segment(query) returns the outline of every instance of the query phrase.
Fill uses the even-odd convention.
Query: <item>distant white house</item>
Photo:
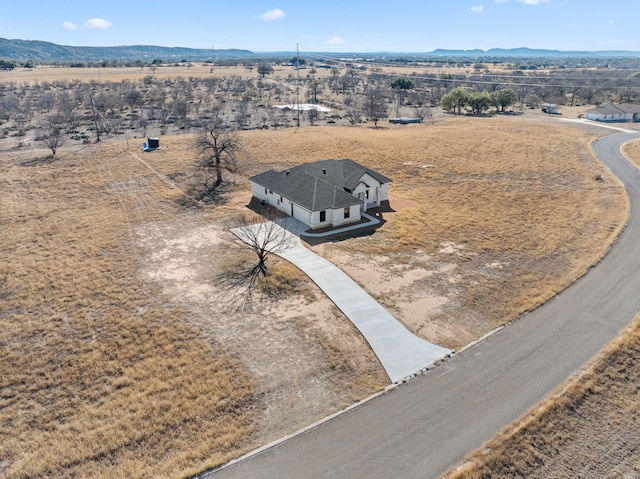
[[[307,111],[314,110],[320,112],[329,112],[332,110],[326,107],[314,104],[286,104],[284,105],[274,105],[275,108],[281,109],[285,109],[297,111]]]
[[[335,160],[331,159],[303,164],[281,172],[270,170],[251,177],[253,197],[280,210],[306,224],[312,229],[342,225],[360,221],[362,212],[388,201],[388,185],[392,180],[377,172],[348,159]]]
[[[605,104],[586,112],[586,118],[590,120],[609,122],[613,122],[640,121],[640,105],[628,104],[619,104],[617,105]]]

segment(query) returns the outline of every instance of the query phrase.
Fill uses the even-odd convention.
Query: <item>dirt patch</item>
[[[140,273],[144,281],[158,284],[173,301],[194,312],[191,321],[204,336],[225,345],[227,352],[238,359],[257,383],[256,395],[259,399],[260,421],[255,438],[258,443],[267,442],[290,432],[295,428],[323,417],[328,410],[337,410],[366,395],[374,384],[384,384],[384,378],[377,360],[365,341],[352,325],[314,285],[310,284],[311,295],[299,295],[274,301],[266,300],[256,305],[253,312],[237,312],[224,308],[219,284],[215,281],[220,271],[236,252],[225,238],[228,234],[222,222],[191,213],[187,213],[172,220],[143,225],[135,229],[135,236],[143,254]],[[362,378],[354,381],[356,375]]]
[[[432,256],[417,249],[408,261],[398,255],[374,255],[344,251],[328,242],[311,248],[316,252],[338,266],[368,292],[413,333],[437,344],[449,345],[471,340],[460,327],[443,327],[440,321],[444,306],[456,300],[456,293],[452,291],[443,294],[439,284],[454,284],[457,280],[457,264],[453,262],[444,264]]]

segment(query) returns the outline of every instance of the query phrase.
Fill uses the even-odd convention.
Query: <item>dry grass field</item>
[[[640,141],[633,141],[635,142],[630,142],[623,146],[623,153],[631,162],[633,164],[640,170]]]
[[[640,385],[640,314],[628,329],[578,373],[519,421],[507,427],[495,437],[465,459],[464,464],[446,475],[446,479],[513,478],[566,478],[570,477],[634,479],[640,477]]]
[[[78,68],[42,66],[31,69],[17,69],[9,73],[0,73],[5,78],[0,78],[0,81],[13,81],[19,83],[25,83],[65,81],[100,82],[118,82],[123,80],[134,81],[139,81],[149,74],[159,78],[170,78],[183,77],[206,78],[210,77],[222,78],[238,77],[244,79],[259,78],[255,68],[249,69],[243,66],[214,66],[207,64],[188,63],[181,66],[159,66],[154,70],[150,67],[141,68],[137,67]],[[296,69],[286,66],[275,66],[273,74],[268,77],[281,78],[286,78],[290,75],[296,76]],[[324,69],[318,69],[315,76],[330,76],[330,71]]]
[[[194,161],[193,135],[162,137],[162,149],[146,155],[118,140],[61,150],[55,162],[42,161],[46,151],[0,147],[0,232],[0,283],[6,278],[0,289],[0,470],[5,477],[180,477],[210,467],[316,420],[384,387],[385,374],[359,334],[307,279],[279,260],[272,267],[290,287],[288,298],[265,304],[250,313],[229,312],[220,306],[214,275],[230,261],[222,220],[247,205],[249,184],[241,177],[223,205],[184,206],[189,165]],[[575,279],[605,252],[623,225],[627,200],[619,184],[595,160],[587,147],[592,136],[571,129],[531,123],[519,118],[447,118],[430,124],[388,128],[327,127],[241,132],[248,158],[243,175],[317,159],[349,157],[392,177],[391,212],[384,213],[385,225],[371,233],[310,246],[346,270],[417,334],[445,346],[459,347],[536,306]],[[381,280],[371,283],[371,271]]]
[[[11,72],[0,72],[0,81],[13,81],[19,83],[31,83],[47,81],[69,81],[78,80],[82,82],[99,81],[109,81],[116,82],[124,80],[137,81],[141,80],[148,75],[153,75],[159,78],[192,77],[197,78],[206,78],[210,77],[221,78],[237,77],[245,79],[258,77],[255,66],[250,69],[244,66],[214,66],[210,64],[194,63],[187,63],[180,66],[170,65],[157,66],[154,71],[151,67],[140,68],[134,67],[80,68],[41,66],[31,69],[17,69]],[[473,72],[471,68],[464,68],[450,67],[442,68],[407,66],[382,66],[383,72],[400,75],[427,74],[465,74]],[[296,76],[296,69],[290,66],[274,66],[274,72],[266,78],[284,78]],[[317,68],[314,76],[318,78],[329,77],[333,75],[332,69]],[[310,69],[304,69],[299,71],[301,79],[310,74]],[[491,71],[504,72],[500,66],[489,65]],[[344,73],[345,65],[339,64],[340,74]]]
[[[640,476],[640,460],[638,454],[640,447],[640,350],[640,314],[630,326],[587,365],[516,423],[505,427],[503,431],[465,459],[462,466],[453,469],[444,476],[448,479],[507,478],[589,477],[634,479]],[[623,152],[632,163],[640,168],[640,142],[636,141],[624,145]]]
[[[301,162],[324,158],[351,158],[391,176],[391,213],[384,213],[385,224],[373,234],[315,246],[318,250],[352,275],[413,331],[431,341],[455,349],[542,303],[582,274],[604,252],[623,226],[627,201],[617,181],[595,161],[588,148],[589,136],[574,130],[540,125],[513,118],[475,119],[450,117],[425,126],[377,129],[303,129],[296,131],[254,132],[246,138],[250,151],[259,164],[249,172],[253,173],[267,165],[279,169]],[[372,270],[388,281],[370,281]],[[604,182],[594,180],[599,173],[605,176]]]

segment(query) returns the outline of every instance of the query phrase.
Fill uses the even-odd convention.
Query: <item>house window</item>
[[[366,198],[368,201],[369,197],[369,189],[367,189],[366,192]]]
[[[265,186],[265,195],[268,194],[268,190]]]
[[[344,218],[346,219],[350,217],[350,207],[348,206],[344,208]]]
[[[321,211],[320,212],[320,222],[325,222],[326,220],[326,212],[327,211],[323,210]]]
[[[283,202],[283,198],[284,197],[280,196],[280,202]]]

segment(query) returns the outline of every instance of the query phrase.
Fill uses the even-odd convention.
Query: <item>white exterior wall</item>
[[[344,218],[344,208],[332,210],[332,217],[334,218],[333,222],[333,226],[338,226],[342,225],[356,222],[361,220],[361,205],[353,205],[348,208],[350,209],[348,218]]]
[[[312,229],[334,226],[338,226],[360,221],[361,217],[362,205],[354,205],[350,206],[349,217],[344,219],[344,208],[325,210],[325,221],[320,223],[320,211],[312,212],[292,202],[288,199],[274,192],[265,191],[264,187],[252,182],[252,195],[258,199],[266,201],[268,204],[306,224]],[[356,190],[362,192],[364,198],[364,192],[366,188],[365,184],[360,184]],[[370,202],[375,192],[375,188],[370,188]]]
[[[369,196],[366,200],[366,205],[365,209],[379,206],[381,200],[380,196],[381,192],[381,184],[379,181],[367,174],[364,174],[360,179],[367,185],[369,185]]]
[[[311,221],[309,224],[312,229],[315,229],[324,227],[328,227],[333,225],[332,219],[334,210],[328,209],[323,211],[325,211],[325,221],[320,223],[320,211],[316,211],[311,213]]]
[[[389,201],[389,184],[387,183],[383,183],[382,185],[381,183],[380,194],[380,200],[383,201]]]
[[[252,182],[252,192],[253,196],[260,200],[265,200],[268,204],[310,226],[310,218],[311,216],[309,211],[285,198],[274,192],[265,191],[265,187]]]
[[[631,114],[627,114],[621,113],[617,114],[604,114],[596,112],[587,112],[586,119],[592,120],[610,122],[619,122],[617,121],[623,122],[631,120],[634,116]]]
[[[293,206],[293,217],[298,220],[310,226],[312,225],[310,221],[311,217],[311,212],[308,210],[294,203]],[[288,212],[291,213],[291,211]]]
[[[262,186],[252,182],[252,195],[260,200],[265,200],[269,205],[274,207],[290,215],[291,214],[290,203],[286,198],[282,198],[282,202],[280,196],[274,192],[269,192],[268,189],[265,193],[265,188]]]

